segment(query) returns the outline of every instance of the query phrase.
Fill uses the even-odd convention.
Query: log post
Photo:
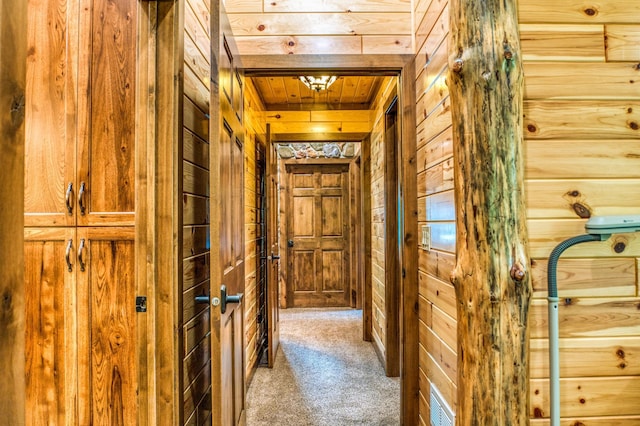
[[[27,1],[0,0],[0,366],[3,378],[0,382],[0,425],[24,425],[25,419],[25,335],[23,216],[24,212],[24,128],[25,106]]]
[[[524,188],[522,115],[523,93],[523,76],[518,27],[517,0],[451,0],[450,5],[449,86],[451,99],[454,141],[457,250],[456,266],[452,275],[452,282],[456,288],[458,325],[458,398],[457,425],[528,425],[528,313],[531,294]]]

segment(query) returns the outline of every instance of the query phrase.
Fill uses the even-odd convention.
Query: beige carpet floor
[[[280,336],[281,345],[277,354],[274,368],[258,368],[250,384],[247,394],[247,426],[297,425],[314,426],[337,425],[399,425],[399,378],[387,378],[371,344],[362,340],[362,311],[349,309],[288,309],[281,311]]]

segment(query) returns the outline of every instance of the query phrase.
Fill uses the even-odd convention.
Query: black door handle
[[[243,297],[242,293],[235,295],[227,295],[227,289],[224,283],[221,287],[221,312],[223,315],[226,311],[227,304],[232,303],[240,303]]]
[[[198,296],[195,296],[195,303],[198,304],[208,304],[210,300],[210,297],[207,295],[202,295]]]

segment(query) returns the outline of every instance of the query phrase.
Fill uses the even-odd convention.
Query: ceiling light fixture
[[[326,89],[337,80],[337,76],[300,76],[299,78],[302,82],[306,86],[310,89],[319,92]]]

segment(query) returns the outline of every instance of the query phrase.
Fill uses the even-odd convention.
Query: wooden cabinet
[[[25,229],[26,343],[27,424],[135,424],[137,416],[138,365],[137,359],[134,257],[134,227],[50,228],[29,228]]]
[[[136,308],[135,245],[136,183],[136,42],[138,1],[134,0],[29,0],[28,8],[25,169],[25,244],[27,425],[135,424],[138,418],[139,366]]]
[[[136,43],[136,18],[137,2],[133,0],[29,0],[27,83],[25,172],[25,226],[75,226],[134,225],[135,197],[134,186]]]

